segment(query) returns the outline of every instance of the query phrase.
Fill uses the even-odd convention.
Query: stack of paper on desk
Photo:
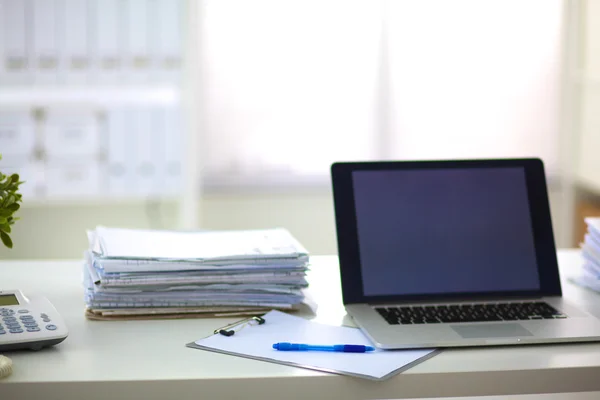
[[[190,232],[139,230],[98,227],[93,231],[88,232],[90,247],[86,254],[84,273],[85,296],[88,318],[111,319],[125,316],[134,318],[230,315],[238,315],[273,309],[294,309],[305,301],[303,289],[307,287],[305,276],[309,259],[307,251],[286,229],[239,231],[214,231]]]
[[[600,218],[586,218],[585,220],[588,229],[583,243],[581,244],[582,254],[584,261],[580,271],[575,276],[571,277],[572,281],[582,286],[587,287],[596,291],[600,291]]]

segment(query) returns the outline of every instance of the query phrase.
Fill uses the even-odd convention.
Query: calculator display
[[[20,304],[16,296],[12,294],[8,294],[10,295],[0,295],[0,306],[7,306],[18,305]]]

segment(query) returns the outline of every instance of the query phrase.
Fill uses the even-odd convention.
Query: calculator
[[[19,290],[0,290],[0,351],[28,349],[39,350],[45,347],[55,345],[65,340],[68,335],[67,326],[58,312],[48,299],[42,296],[26,296]]]

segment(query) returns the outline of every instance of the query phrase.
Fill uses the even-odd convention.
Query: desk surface
[[[14,361],[14,373],[0,382],[0,398],[42,398],[47,399],[84,398],[88,400],[114,398],[140,399],[175,398],[179,400],[203,398],[271,398],[284,396],[288,398],[402,398],[501,395],[536,393],[600,391],[600,344],[545,345],[446,350],[434,357],[384,382],[375,382],[187,348],[184,344],[210,334],[216,328],[236,319],[195,319],[171,321],[89,321],[84,318],[83,292],[81,282],[81,262],[77,261],[35,262],[0,262],[0,281],[3,289],[20,289],[27,293],[39,293],[48,297],[67,321],[70,336],[60,345],[37,352],[6,352]],[[335,257],[312,257],[312,270],[309,276],[312,294],[319,306],[315,320],[339,325],[347,319],[341,301],[337,261]],[[572,302],[600,317],[600,296],[565,281],[564,277],[581,263],[579,252],[572,250],[561,250],[559,254],[564,295]]]

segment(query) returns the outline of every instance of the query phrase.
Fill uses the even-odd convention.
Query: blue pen
[[[318,345],[302,344],[283,342],[275,343],[272,347],[277,350],[282,351],[319,351],[342,352],[362,353],[367,352],[373,351],[376,349],[374,347],[362,345],[343,344],[333,345]]]

